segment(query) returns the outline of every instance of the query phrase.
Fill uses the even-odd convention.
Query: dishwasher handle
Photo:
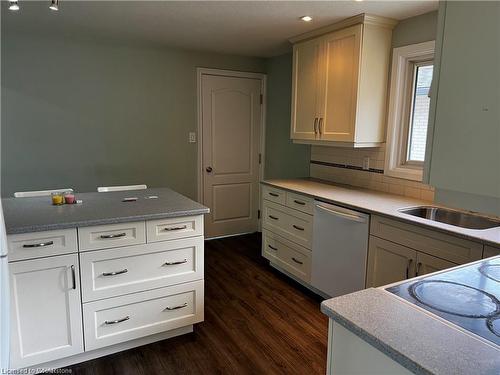
[[[330,214],[340,217],[344,219],[361,223],[365,223],[366,222],[366,218],[365,217],[339,211],[336,210],[331,208],[326,207],[320,204],[316,204],[315,206],[319,209],[329,213]]]

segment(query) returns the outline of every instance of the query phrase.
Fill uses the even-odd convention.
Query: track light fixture
[[[18,0],[9,0],[9,10],[14,11],[18,11],[20,9],[18,4]]]
[[[58,11],[59,9],[59,0],[51,0],[51,6],[50,4],[49,9],[53,10],[54,11]]]

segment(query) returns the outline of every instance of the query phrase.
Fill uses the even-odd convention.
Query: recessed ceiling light
[[[300,19],[305,22],[309,22],[312,21],[312,17],[310,16],[302,16]]]
[[[18,11],[20,9],[18,4],[18,0],[9,0],[9,10],[14,11]]]
[[[60,0],[51,0],[51,5],[49,6],[49,10],[50,9],[54,11],[58,11],[59,9],[58,5],[59,1]]]

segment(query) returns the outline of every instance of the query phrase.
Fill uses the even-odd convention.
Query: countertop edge
[[[360,211],[366,213],[374,214],[402,222],[412,224],[427,229],[433,230],[464,239],[495,247],[499,247],[500,243],[486,239],[476,237],[463,233],[442,227],[424,223],[416,220],[412,220],[411,217],[405,218],[407,217],[396,216],[386,213],[364,207],[357,206],[340,200],[335,200],[321,196],[300,191],[287,187],[283,186],[279,183],[273,183],[272,180],[263,180],[259,183],[269,186],[275,187],[284,190],[305,195],[309,197],[323,200],[328,203],[336,204]],[[293,180],[301,181],[302,180],[347,189],[351,188],[349,186],[331,183],[327,181],[315,180],[310,180],[297,178]],[[369,189],[353,186],[352,189],[355,190],[370,192]],[[374,191],[374,193],[385,194],[390,194],[381,192]],[[401,198],[405,198],[402,195]]]
[[[46,224],[33,226],[19,227],[12,228],[6,227],[6,234],[8,235],[41,232],[55,230],[69,229],[83,227],[112,224],[126,223],[128,222],[152,220],[199,215],[204,215],[211,211],[207,208],[202,209],[195,209],[191,210],[166,213],[141,215],[124,217],[108,218],[90,220],[62,223]]]

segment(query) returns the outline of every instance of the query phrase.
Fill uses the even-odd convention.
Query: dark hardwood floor
[[[207,241],[205,248],[205,321],[195,326],[194,333],[144,346],[69,367],[73,374],[85,375],[140,374],[324,374],[326,369],[327,319],[319,310],[321,299],[273,269],[260,255],[260,233],[236,237]]]

